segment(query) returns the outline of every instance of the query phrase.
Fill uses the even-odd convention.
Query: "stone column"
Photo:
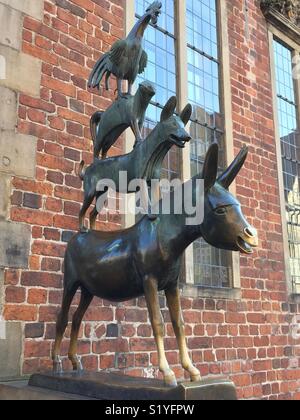
[[[11,181],[13,176],[19,176],[33,179],[35,175],[37,138],[31,136],[19,134],[17,130],[18,98],[20,92],[36,97],[40,97],[41,65],[40,60],[27,55],[22,52],[22,33],[24,16],[28,15],[40,21],[43,19],[44,0],[0,0],[0,136],[0,285],[0,354],[6,356],[0,358],[0,380],[18,377],[21,373],[21,361],[23,337],[22,332],[22,326],[20,322],[11,322],[5,323],[1,317],[5,301],[4,292],[4,284],[5,268],[28,268],[28,260],[30,248],[31,230],[28,225],[10,222],[10,201]]]

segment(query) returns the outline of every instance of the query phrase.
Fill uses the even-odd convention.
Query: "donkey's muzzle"
[[[239,249],[242,253],[248,254],[252,254],[253,252],[253,248],[257,248],[258,246],[258,237],[256,229],[250,226],[247,226],[244,230],[242,234],[238,237],[237,241],[237,245]]]

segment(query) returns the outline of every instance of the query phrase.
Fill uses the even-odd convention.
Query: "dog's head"
[[[161,115],[160,126],[160,130],[161,136],[165,142],[165,140],[169,141],[172,145],[176,145],[177,147],[184,148],[186,143],[190,141],[191,137],[186,130],[185,127],[188,123],[191,117],[192,113],[192,106],[189,104],[186,106],[179,116],[175,115],[175,110],[177,105],[177,101],[176,97],[171,97],[166,104],[163,109]]]

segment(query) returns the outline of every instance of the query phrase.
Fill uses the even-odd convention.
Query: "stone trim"
[[[297,10],[291,11],[286,4],[287,3],[293,3],[285,1],[285,6],[282,1],[275,1],[267,0],[265,1],[261,1],[261,8],[268,22],[294,40],[300,45],[300,5],[297,0]]]
[[[41,20],[43,16],[44,6],[44,0],[0,0],[0,3],[7,5],[12,9],[19,11],[25,14],[33,17],[37,19],[37,20]]]

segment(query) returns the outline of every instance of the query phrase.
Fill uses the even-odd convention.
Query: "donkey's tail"
[[[85,164],[84,160],[82,160],[79,166],[79,171],[78,175],[82,181],[84,180],[85,172],[86,172],[84,168]]]

